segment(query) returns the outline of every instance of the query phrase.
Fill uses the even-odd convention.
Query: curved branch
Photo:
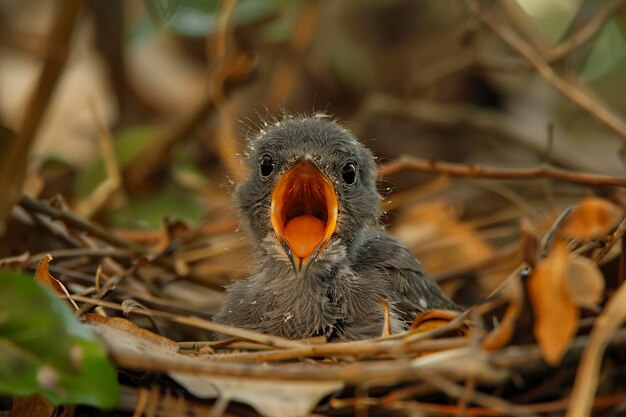
[[[403,156],[397,160],[382,165],[379,169],[380,176],[389,176],[402,171],[411,171],[444,174],[460,177],[496,179],[512,179],[521,180],[543,178],[547,178],[592,186],[609,186],[626,187],[626,178],[577,172],[545,166],[530,168],[501,168],[459,164],[419,159],[407,156]]]

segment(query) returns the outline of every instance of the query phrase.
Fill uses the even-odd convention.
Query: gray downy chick
[[[377,171],[373,154],[337,123],[321,117],[289,118],[270,126],[249,144],[247,162],[250,169],[249,178],[238,186],[234,195],[244,225],[249,229],[257,262],[255,275],[230,285],[224,307],[213,319],[218,322],[288,338],[297,339],[323,335],[328,339],[360,339],[381,336],[384,318],[381,300],[391,306],[391,328],[394,333],[406,330],[418,312],[432,308],[458,310],[456,306],[424,272],[420,263],[405,246],[384,232],[378,221],[380,213],[380,198],[376,188]]]

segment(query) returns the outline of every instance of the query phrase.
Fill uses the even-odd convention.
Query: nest
[[[48,202],[25,197],[15,211],[9,228],[24,228],[39,238],[39,246],[50,246],[47,251],[2,260],[3,266],[35,271],[36,278],[74,304],[74,310],[105,344],[108,355],[119,371],[123,395],[116,410],[156,416],[189,415],[249,415],[282,416],[359,414],[384,415],[420,413],[450,415],[527,415],[618,411],[626,398],[621,382],[626,329],[620,328],[624,315],[626,288],[608,272],[624,259],[619,243],[626,227],[621,209],[604,199],[588,198],[562,212],[542,234],[523,221],[515,250],[492,251],[456,271],[442,270],[434,277],[459,299],[466,287],[458,286],[459,280],[484,281],[479,300],[459,314],[433,310],[419,315],[408,332],[390,335],[387,325],[377,339],[328,343],[324,339],[288,340],[212,322],[209,316],[219,308],[223,281],[245,277],[246,271],[232,268],[233,259],[246,259],[248,251],[232,228],[237,219],[216,216],[194,230],[179,222],[167,222],[161,231],[109,231],[70,212],[59,199]],[[480,235],[469,233],[459,221],[454,227],[444,222],[448,234],[466,244]],[[415,210],[407,210],[392,233],[407,234],[414,226]],[[416,209],[432,214],[442,212],[436,204]],[[215,341],[216,335],[229,337]]]

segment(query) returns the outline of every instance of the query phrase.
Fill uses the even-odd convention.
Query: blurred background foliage
[[[205,0],[83,0],[68,51],[48,45],[49,32],[62,1],[38,0],[0,0],[0,124],[17,133],[29,99],[45,60],[67,60],[28,156],[23,192],[45,199],[60,194],[71,209],[144,243],[157,239],[152,235],[136,235],[135,231],[159,229],[164,218],[181,219],[196,227],[214,227],[218,218],[226,230],[237,225],[230,201],[235,182],[245,174],[241,163],[246,138],[254,137],[265,121],[291,114],[325,112],[339,119],[378,155],[381,164],[407,153],[427,159],[506,167],[532,167],[550,163],[567,169],[624,176],[624,140],[542,79],[526,61],[481,24],[464,2],[456,0],[357,0],[335,1],[289,0],[236,0],[227,32],[220,33],[220,20],[229,1]],[[386,177],[380,184],[387,213],[382,220],[420,255],[449,246],[445,239],[454,240],[470,260],[517,239],[520,212],[544,221],[585,192],[582,187],[545,181],[506,182],[436,179],[431,175],[405,172]],[[571,79],[622,118],[626,113],[626,8],[623,1],[579,0],[503,0],[480,3],[534,46],[564,79]],[[31,239],[14,239],[2,248],[4,257],[38,247]],[[436,271],[451,263],[444,255],[427,257],[427,266]],[[224,274],[224,283],[245,272],[208,267],[206,271]],[[481,238],[467,242],[457,237],[478,230]],[[571,40],[587,30],[584,40],[571,47]],[[432,236],[443,237],[443,242],[433,245]],[[6,237],[19,236],[15,226]],[[486,233],[482,225],[495,226]],[[244,239],[240,234],[229,243]]]
[[[249,276],[253,260],[230,197],[236,184],[244,175],[245,143],[284,114],[305,115],[323,112],[336,118],[375,152],[382,168],[406,154],[426,160],[462,163],[468,174],[475,165],[515,169],[554,166],[591,179],[590,173],[626,178],[626,0],[0,0],[0,269],[12,268],[28,274],[1,271],[0,304],[30,330],[55,319],[53,332],[26,333],[35,344],[18,339],[24,335],[0,320],[0,339],[17,340],[27,353],[42,356],[51,349],[58,354],[27,363],[27,374],[0,388],[3,393],[42,393],[53,401],[109,406],[116,402],[115,376],[98,344],[71,331],[79,323],[68,311],[56,317],[53,296],[27,280],[45,258],[45,276],[66,286],[71,294],[90,295],[118,305],[125,316],[133,306],[207,320],[222,307],[224,285]],[[545,178],[494,180],[403,170],[382,176],[379,185],[385,213],[380,221],[415,252],[435,281],[462,307],[477,305],[513,276],[516,284],[499,293],[510,302],[507,309],[500,303],[485,317],[486,328],[503,329],[498,346],[535,343],[532,327],[547,318],[547,334],[562,334],[561,306],[572,307],[576,317],[570,324],[585,336],[605,294],[608,300],[624,277],[624,253],[612,236],[594,237],[593,245],[553,258],[562,266],[577,260],[578,274],[597,284],[596,297],[578,319],[579,307],[547,291],[536,278],[546,267],[544,256],[558,226],[550,227],[564,210],[591,194],[605,199],[586,199],[588,217],[603,220],[608,233],[626,203],[619,187],[593,187]],[[515,389],[535,392],[520,398],[560,399],[574,375],[574,367],[559,366],[557,380],[538,373],[524,380],[515,369]],[[210,340],[209,330],[163,323],[135,314],[133,323],[177,341]],[[62,387],[72,391],[66,399],[37,383],[34,372],[47,362],[56,365]],[[602,385],[622,392],[623,354],[606,363]],[[87,368],[75,382],[64,353],[73,346],[85,347]],[[582,274],[580,253],[603,252],[598,269],[586,258]],[[523,292],[520,282],[534,278],[536,291]],[[525,297],[546,310],[532,314]],[[594,224],[582,220],[578,232],[589,233]],[[571,341],[572,333],[557,344],[563,350]],[[137,383],[121,373],[124,388]],[[100,315],[119,315],[113,307]],[[579,234],[567,235],[581,243]],[[623,232],[623,220],[614,236]]]

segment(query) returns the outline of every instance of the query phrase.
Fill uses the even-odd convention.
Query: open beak
[[[296,273],[304,273],[316,258],[325,248],[335,230],[338,210],[338,201],[333,184],[316,166],[311,157],[307,155],[301,158],[285,173],[280,177],[273,191],[271,205],[271,222],[275,233],[291,262]]]

